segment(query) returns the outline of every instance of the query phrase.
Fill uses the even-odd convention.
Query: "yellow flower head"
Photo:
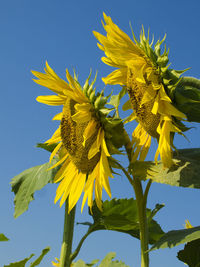
[[[60,207],[68,197],[69,203],[69,211],[74,207],[81,195],[84,190],[84,195],[82,205],[82,209],[88,197],[88,204],[91,208],[93,200],[93,190],[94,188],[96,203],[101,210],[102,189],[104,188],[111,198],[111,193],[108,178],[112,176],[111,170],[108,159],[110,155],[107,147],[103,121],[107,117],[100,110],[107,110],[104,106],[108,98],[104,97],[102,93],[95,94],[93,87],[95,80],[89,85],[90,75],[82,89],[74,73],[74,79],[66,69],[66,73],[68,83],[58,77],[56,73],[46,64],[45,73],[31,71],[38,79],[33,81],[48,88],[57,94],[55,95],[41,96],[37,97],[37,101],[49,105],[63,105],[63,110],[52,119],[57,120],[61,120],[60,126],[49,140],[45,141],[48,145],[57,144],[50,157],[50,162],[57,153],[60,159],[52,168],[56,167],[62,163],[61,167],[55,176],[54,182],[60,182],[56,192],[55,203],[61,198]]]
[[[157,160],[159,153],[165,168],[169,167],[173,164],[172,157],[173,137],[175,132],[181,133],[183,125],[180,120],[187,117],[174,106],[170,97],[172,93],[179,81],[179,77],[184,71],[169,70],[167,65],[168,61],[168,52],[165,48],[164,54],[160,54],[160,46],[164,40],[156,42],[155,51],[151,48],[153,43],[149,44],[149,35],[146,39],[143,28],[139,41],[133,36],[135,43],[130,39],[128,35],[121,30],[109,17],[104,14],[105,25],[103,26],[107,34],[105,36],[97,32],[93,32],[95,36],[101,44],[98,43],[98,47],[103,50],[106,56],[102,58],[103,62],[113,67],[118,68],[101,80],[106,84],[119,85],[125,86],[129,95],[131,104],[133,110],[132,119],[136,119],[139,124],[133,133],[133,137],[132,141],[134,148],[134,153],[132,161],[135,161],[139,155],[139,160],[144,160],[148,152],[151,142],[151,137],[158,139],[158,148],[155,155],[155,160]]]

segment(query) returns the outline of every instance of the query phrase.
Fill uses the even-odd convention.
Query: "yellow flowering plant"
[[[188,122],[200,122],[200,80],[190,77],[182,77],[186,70],[178,71],[170,68],[168,56],[169,52],[165,47],[163,51],[161,46],[166,39],[158,40],[153,47],[153,43],[142,27],[139,41],[133,33],[133,40],[116,25],[108,15],[104,14],[103,27],[106,31],[106,35],[94,32],[99,47],[105,55],[101,60],[106,64],[116,69],[102,79],[105,85],[113,85],[113,91],[109,93],[107,88],[99,92],[95,87],[96,76],[91,82],[91,72],[83,85],[79,82],[76,72],[72,75],[66,70],[67,81],[61,79],[47,63],[44,72],[32,71],[36,83],[51,90],[54,94],[38,96],[36,101],[52,106],[61,106],[62,111],[54,116],[52,120],[57,120],[59,125],[50,139],[37,145],[51,153],[49,163],[33,167],[14,177],[11,183],[15,196],[15,217],[19,216],[27,209],[35,191],[39,190],[48,183],[58,183],[55,198],[55,204],[60,200],[60,207],[65,203],[65,217],[63,235],[63,240],[60,257],[56,262],[52,262],[53,266],[68,267],[77,265],[73,262],[77,256],[85,239],[92,233],[98,230],[111,230],[126,233],[140,240],[141,248],[141,267],[149,267],[149,252],[160,247],[168,247],[171,241],[176,240],[178,236],[182,238],[179,243],[187,242],[199,236],[199,228],[192,228],[173,232],[173,236],[163,231],[153,217],[164,206],[158,203],[153,211],[147,208],[147,198],[152,182],[156,182],[176,186],[200,188],[199,175],[199,169],[200,149],[179,149],[175,147],[174,140],[175,134],[183,135],[189,129]],[[88,226],[88,230],[72,253],[72,246],[76,205],[83,193],[81,213],[87,200],[90,215],[93,219],[93,223],[81,223]],[[120,199],[102,200],[102,192],[105,190],[110,199],[111,191],[109,180],[114,177],[117,184],[117,171],[122,172],[128,180],[135,193],[135,199]],[[154,160],[150,161],[145,160],[151,145],[152,139],[156,139],[157,145]],[[128,166],[118,160],[117,154],[128,159]],[[123,86],[120,93],[115,95],[115,85]],[[131,109],[131,115],[125,118],[123,111]],[[121,100],[127,93],[128,100],[122,105]],[[138,124],[134,130],[132,123],[134,119]],[[26,184],[31,184],[27,193]],[[27,195],[25,202],[23,193]]]

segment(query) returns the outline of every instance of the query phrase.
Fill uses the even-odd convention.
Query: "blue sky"
[[[175,69],[191,68],[186,75],[199,78],[199,45],[200,41],[199,30],[199,1],[195,0],[191,1],[157,1],[113,0],[93,1],[41,0],[29,1],[25,0],[13,1],[1,1],[0,16],[0,31],[1,37],[0,46],[1,100],[1,121],[2,129],[0,133],[1,142],[1,163],[0,210],[1,215],[0,226],[0,231],[10,238],[10,242],[0,243],[0,266],[25,258],[32,253],[39,254],[43,248],[50,245],[51,249],[40,266],[44,267],[51,266],[50,261],[60,255],[64,209],[53,203],[57,185],[49,185],[35,195],[35,200],[30,205],[29,210],[17,219],[13,219],[14,207],[13,201],[14,197],[9,184],[11,178],[27,168],[47,162],[49,157],[48,153],[35,147],[36,143],[43,142],[51,136],[58,125],[50,120],[60,109],[56,107],[49,107],[36,102],[35,99],[38,95],[49,94],[49,90],[39,86],[33,82],[30,70],[43,71],[46,59],[59,76],[65,79],[65,69],[72,71],[74,67],[79,75],[79,79],[82,84],[89,73],[91,67],[94,72],[98,70],[97,88],[100,90],[105,86],[100,79],[110,73],[110,68],[101,62],[102,52],[96,47],[96,40],[92,33],[93,29],[103,33],[101,22],[103,12],[111,16],[115,23],[127,33],[131,34],[129,23],[130,21],[137,37],[143,24],[154,35],[156,40],[163,37],[167,33],[166,43],[170,50],[170,61]],[[153,184],[150,192],[148,208],[153,208],[156,203],[165,203],[165,207],[160,212],[156,218],[165,231],[182,228],[185,220],[189,219],[194,226],[199,225],[200,216],[197,210],[200,199],[200,194],[198,190],[178,188],[157,184]],[[123,234],[108,231],[94,233],[86,240],[78,257],[88,261],[96,258],[101,259],[110,251],[116,251],[118,259],[122,260],[129,266],[139,266],[139,241]],[[178,267],[185,266],[176,259],[176,252],[183,247],[180,246],[174,249],[168,249],[157,251],[151,253],[151,266],[158,267],[166,267],[171,266]],[[112,197],[133,197],[133,192],[124,176],[115,178],[111,181]],[[193,124],[194,128],[187,133],[190,142],[181,137],[176,138],[176,144],[178,148],[186,148],[199,147],[199,140],[200,130],[199,125]],[[91,220],[87,214],[87,208],[80,214],[80,201],[77,208],[76,222]],[[87,230],[82,226],[75,226],[74,244],[76,245],[81,236]],[[150,153],[149,158],[154,156]]]

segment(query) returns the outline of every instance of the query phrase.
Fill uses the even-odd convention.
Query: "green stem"
[[[142,185],[141,181],[137,178],[133,176],[133,179],[130,179],[130,175],[126,175],[133,188],[135,192],[136,199],[138,212],[139,225],[140,229],[140,234],[141,254],[141,267],[149,267],[149,262],[148,245],[149,241],[148,232],[148,226],[146,208],[147,199],[148,193],[152,182],[153,181],[149,180],[144,193],[143,192]],[[124,131],[125,143],[125,147],[129,161],[129,165],[131,163],[132,153],[132,147],[130,139],[126,131]]]
[[[68,200],[66,200],[65,205],[64,227],[63,236],[63,240],[61,248],[60,261],[59,267],[70,267],[71,263],[71,259],[70,258],[72,250],[72,244],[74,227],[75,213],[76,206],[68,214]]]
[[[140,228],[140,234],[141,254],[141,267],[148,267],[149,265],[149,256],[147,250],[148,252],[148,227],[146,211],[146,201],[143,192],[142,185],[140,180],[136,178],[134,178],[133,188],[134,188],[136,199],[138,211],[139,224]]]
[[[151,187],[152,181],[150,178],[145,189],[144,196],[144,203],[145,207],[147,203],[147,198],[150,187]]]
[[[119,166],[120,168],[124,173],[131,184],[133,185],[133,180],[131,176],[129,174],[127,170],[126,172],[126,170],[120,163],[116,161],[115,164]]]

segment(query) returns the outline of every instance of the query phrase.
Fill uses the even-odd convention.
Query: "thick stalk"
[[[134,178],[134,180],[133,185],[136,197],[138,212],[139,223],[140,229],[140,234],[141,254],[141,267],[149,267],[149,256],[147,250],[148,252],[148,227],[146,211],[146,202],[143,194],[142,185],[140,180],[136,178]]]
[[[68,214],[68,200],[66,200],[65,205],[64,225],[64,226],[62,247],[61,245],[61,247],[60,262],[59,267],[70,267],[71,263],[71,259],[70,258],[72,250],[73,233],[74,229],[75,211],[76,207],[74,207]]]
[[[139,225],[140,229],[140,234],[141,254],[141,267],[149,267],[149,262],[148,245],[149,241],[148,232],[148,227],[146,209],[147,198],[149,190],[151,185],[151,181],[148,182],[144,195],[143,192],[141,181],[137,178],[133,176],[133,180],[130,181],[130,178],[126,175],[133,188],[135,192],[136,199],[138,212]],[[125,140],[125,146],[127,154],[129,160],[129,164],[131,163],[132,153],[132,147],[131,142],[128,135],[125,130],[124,134]]]

